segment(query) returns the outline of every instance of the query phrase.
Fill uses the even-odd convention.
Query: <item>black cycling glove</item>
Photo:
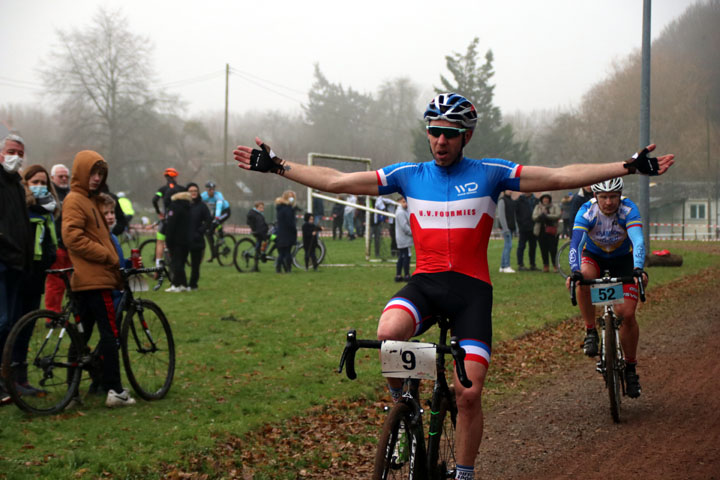
[[[632,160],[623,164],[624,167],[628,169],[630,173],[634,173],[638,172],[645,175],[654,176],[659,175],[659,164],[657,158],[648,157],[649,150],[645,148],[633,155]]]
[[[262,172],[283,173],[284,169],[280,163],[282,160],[274,153],[270,147],[263,143],[260,147],[262,149],[253,149],[251,153],[250,164],[250,169],[253,170]]]
[[[582,280],[583,280],[583,276],[581,272],[579,271],[573,271],[570,277],[571,279],[572,280],[578,282]]]
[[[634,268],[633,275],[634,276],[642,280],[642,276],[645,275],[649,280],[649,275],[641,268]]]

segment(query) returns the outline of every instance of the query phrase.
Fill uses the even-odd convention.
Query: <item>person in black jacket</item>
[[[537,270],[536,263],[536,255],[537,239],[533,232],[534,222],[532,218],[532,214],[535,206],[537,204],[537,200],[532,193],[527,192],[517,198],[515,205],[515,212],[519,235],[519,239],[516,252],[517,256],[518,270],[522,271],[527,270],[524,263],[524,254],[526,243],[529,247],[529,260],[530,270]]]
[[[577,194],[572,197],[571,204],[571,214],[570,218],[573,223],[578,211],[583,204],[590,200],[594,198],[594,194],[592,191],[591,186],[583,186],[578,192]],[[570,226],[572,231],[572,224],[571,226]]]
[[[304,251],[305,269],[307,271],[311,262],[314,270],[318,270],[318,260],[315,251],[318,241],[319,232],[322,231],[322,227],[314,223],[315,216],[309,212],[304,215],[304,223],[302,227],[303,247]]]
[[[165,234],[167,247],[170,253],[170,258],[172,277],[172,286],[165,290],[167,292],[183,292],[189,290],[185,270],[185,265],[191,244],[192,231],[191,230],[190,217],[191,193],[184,191],[173,194],[171,198],[171,202],[165,216],[166,224]]]
[[[297,243],[297,230],[293,208],[295,204],[296,195],[294,191],[288,190],[275,200],[276,207],[277,229],[277,236],[275,242],[278,252],[278,256],[276,262],[276,272],[280,274],[283,270],[287,273],[291,272],[292,262],[291,248]]]
[[[24,140],[18,135],[12,134],[3,139],[0,152],[0,347],[2,353],[8,333],[19,317],[20,309],[20,289],[23,272],[28,270],[31,264],[33,255],[31,227],[27,207],[25,189],[18,171],[23,162],[25,150]],[[10,398],[0,379],[0,403],[6,403]]]
[[[197,290],[200,276],[200,268],[205,248],[204,232],[210,227],[212,220],[212,216],[207,206],[202,200],[200,195],[199,186],[195,183],[188,183],[187,188],[191,198],[190,211],[190,242],[189,247],[191,270],[189,285],[189,290]]]
[[[269,229],[264,216],[264,202],[258,201],[254,203],[254,208],[249,211],[246,218],[246,221],[251,230],[251,233],[254,237],[256,241],[255,248],[255,253],[254,266],[251,271],[255,272],[259,271],[258,265],[260,256],[264,253],[264,249],[263,245],[267,243]]]

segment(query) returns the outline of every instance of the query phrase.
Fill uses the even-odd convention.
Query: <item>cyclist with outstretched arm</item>
[[[620,177],[592,185],[594,198],[582,205],[575,218],[569,253],[569,261],[572,274],[565,282],[569,289],[571,280],[593,279],[601,277],[607,270],[612,277],[633,276],[642,279],[644,287],[648,282],[648,276],[643,269],[646,255],[641,217],[637,206],[629,199],[622,196],[624,182]],[[638,298],[638,289],[636,284],[624,284],[624,302],[615,306],[615,311],[622,320],[620,328],[620,339],[626,361],[625,378],[628,397],[637,398],[641,393],[639,378],[636,372],[639,329],[635,314]],[[579,308],[586,327],[586,335],[583,347],[585,354],[591,357],[597,356],[599,339],[595,324],[595,308],[591,301],[589,285],[578,285],[576,289]]]
[[[557,168],[521,165],[502,159],[471,159],[463,156],[463,148],[471,140],[477,120],[476,110],[470,101],[458,94],[446,93],[434,97],[425,111],[426,129],[432,160],[422,163],[399,163],[371,172],[346,173],[327,167],[304,165],[283,160],[258,138],[254,140],[259,147],[238,146],[233,153],[241,168],[275,173],[302,184],[325,192],[367,195],[384,195],[396,192],[406,197],[415,247],[417,268],[410,280],[388,303],[380,317],[377,336],[381,340],[407,340],[426,331],[434,314],[450,318],[452,334],[460,339],[460,344],[466,351],[465,366],[473,387],[465,389],[455,378],[455,387],[459,412],[456,431],[457,478],[473,479],[474,463],[482,437],[483,425],[481,394],[490,359],[492,294],[487,262],[487,247],[498,197],[502,190],[537,191],[573,188],[632,173],[662,174],[673,164],[673,154],[651,159],[647,154],[656,147],[652,144],[626,162],[573,165]],[[398,398],[402,379],[388,379],[391,396]]]

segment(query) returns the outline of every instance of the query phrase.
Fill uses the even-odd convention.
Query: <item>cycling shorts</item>
[[[166,225],[166,220],[162,219],[158,221],[158,223],[156,235],[156,239],[161,241],[165,241],[166,237],[165,235]]]
[[[634,272],[633,254],[631,253],[611,258],[603,258],[590,252],[583,250],[582,255],[582,264],[587,264],[593,266],[597,272],[598,276],[602,276],[606,270],[610,272],[610,275],[615,277],[632,276]],[[631,299],[637,302],[638,298],[638,290],[636,284],[623,284],[624,298]]]
[[[484,281],[456,272],[440,272],[438,273],[421,273],[413,275],[410,280],[387,304],[384,311],[396,308],[401,309],[409,313],[415,321],[415,331],[413,336],[420,335],[426,331],[436,322],[437,316],[447,317],[450,321],[452,335],[457,337],[466,352],[466,360],[478,362],[488,367],[490,359],[492,336],[492,286]]]

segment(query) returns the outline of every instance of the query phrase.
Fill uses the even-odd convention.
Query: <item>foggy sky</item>
[[[423,104],[432,94],[432,87],[440,85],[439,74],[450,75],[445,68],[445,56],[457,52],[463,53],[475,35],[480,38],[479,53],[492,49],[495,56],[495,103],[506,113],[577,106],[584,92],[612,71],[613,62],[621,61],[641,46],[642,0],[527,0],[387,1],[367,0],[360,2],[324,1],[294,1],[142,0],[0,0],[0,104],[40,101],[41,82],[37,70],[48,57],[57,38],[55,31],[87,27],[99,5],[121,10],[134,33],[149,36],[154,44],[153,64],[157,75],[156,87],[181,96],[188,103],[187,114],[224,110],[225,66],[228,62],[237,73],[230,78],[230,110],[235,113],[259,110],[299,111],[313,82],[313,65],[317,62],[329,81],[367,93],[375,93],[382,82],[406,75],[420,87]],[[652,7],[653,19],[652,36],[653,40],[694,1],[690,0],[654,0]]]

